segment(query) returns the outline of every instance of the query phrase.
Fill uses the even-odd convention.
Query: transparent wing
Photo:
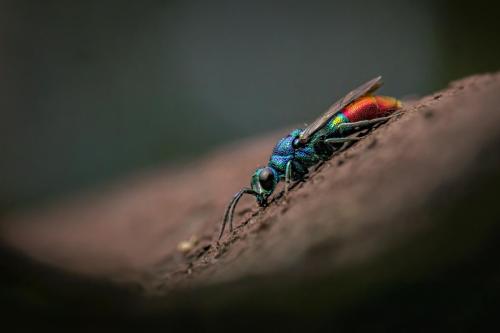
[[[299,139],[301,143],[305,144],[310,140],[314,133],[321,129],[337,112],[341,110],[349,104],[354,101],[364,96],[373,92],[379,88],[382,84],[382,78],[383,77],[379,76],[363,84],[340,99],[331,106],[322,116],[317,119],[303,130],[301,134]]]

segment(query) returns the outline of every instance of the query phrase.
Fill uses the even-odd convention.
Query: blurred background
[[[336,1],[303,2],[167,1],[128,2],[116,1],[24,1],[0,2],[0,183],[0,213],[22,209],[121,178],[145,168],[191,160],[221,145],[291,125],[311,121],[336,99],[360,83],[380,74],[387,83],[381,92],[400,97],[426,94],[445,86],[448,81],[479,72],[498,70],[500,54],[497,17],[498,9],[480,1]]]

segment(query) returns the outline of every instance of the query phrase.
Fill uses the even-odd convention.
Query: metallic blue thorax
[[[302,131],[301,129],[295,129],[287,136],[279,140],[274,148],[268,164],[268,166],[273,168],[277,172],[281,179],[285,177],[286,166],[289,161],[292,161],[294,172],[299,174],[307,172],[307,168],[319,162],[319,160],[312,145],[307,145],[304,147],[298,149],[294,149],[292,144]]]

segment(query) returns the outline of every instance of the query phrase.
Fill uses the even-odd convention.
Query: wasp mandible
[[[376,96],[372,94],[382,85],[382,78],[379,76],[363,84],[333,104],[325,113],[304,129],[296,129],[278,141],[273,150],[267,166],[257,169],[251,177],[251,187],[241,189],[233,198],[226,209],[218,239],[220,239],[228,222],[232,232],[233,226],[232,222],[235,208],[243,194],[249,194],[255,196],[258,204],[262,207],[267,205],[267,200],[274,190],[279,181],[285,180],[285,195],[286,195],[291,182],[303,180],[307,174],[309,168],[324,160],[328,160],[337,149],[345,143],[359,141],[360,137],[348,137],[360,130],[386,121],[395,115],[395,111],[400,110],[402,106],[402,102],[395,98],[386,96]]]

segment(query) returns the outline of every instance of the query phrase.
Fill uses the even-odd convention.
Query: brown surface
[[[165,291],[180,286],[194,286],[238,280],[247,277],[269,277],[275,274],[287,274],[295,276],[316,276],[356,265],[405,242],[407,236],[432,227],[426,215],[432,202],[441,198],[450,184],[457,184],[475,174],[481,147],[487,147],[500,137],[500,112],[496,106],[500,104],[500,74],[472,77],[455,83],[448,89],[405,106],[404,115],[376,129],[365,138],[314,171],[308,181],[295,186],[285,202],[281,197],[264,210],[258,208],[251,197],[243,198],[237,209],[235,219],[236,230],[231,234],[226,234],[219,246],[214,244],[225,205],[238,189],[248,184],[250,176],[257,166],[265,164],[275,142],[285,131],[225,147],[204,157],[191,165],[152,172],[96,193],[90,193],[31,212],[13,214],[4,218],[1,235],[4,241],[39,261],[73,272],[129,283],[138,283],[151,292]],[[190,240],[193,236],[199,240],[192,249],[184,252],[177,249],[181,242]]]

